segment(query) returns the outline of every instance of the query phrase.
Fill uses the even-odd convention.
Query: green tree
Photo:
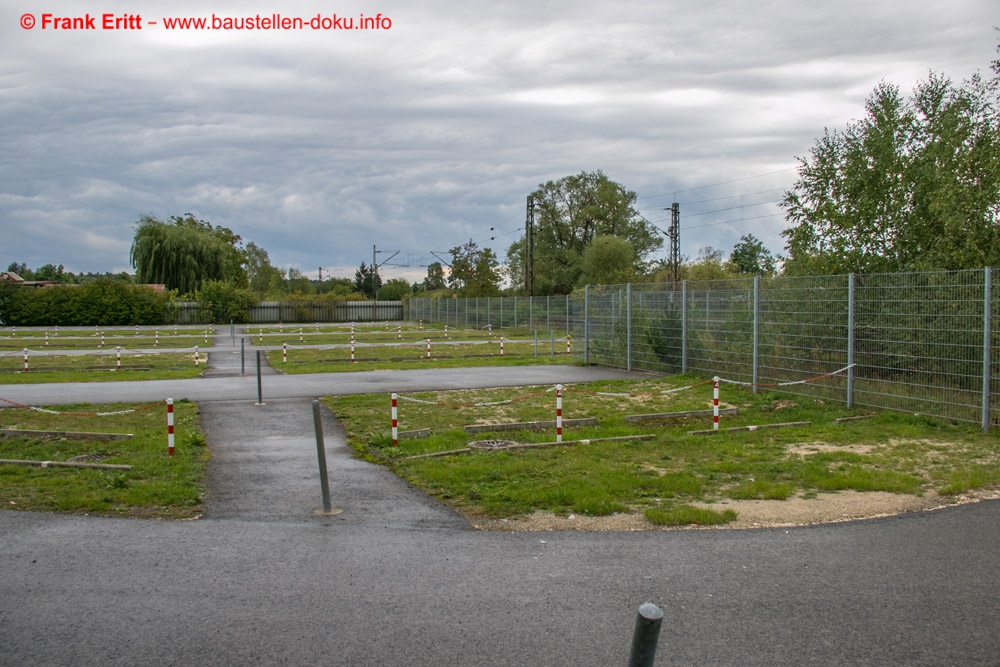
[[[636,255],[634,248],[626,239],[605,235],[597,235],[584,251],[581,265],[582,269],[581,282],[591,285],[608,285],[629,282],[635,273]]]
[[[368,266],[363,261],[355,273],[354,286],[355,290],[369,298],[374,298],[382,284],[381,279],[375,267]]]
[[[442,264],[439,262],[433,262],[427,266],[427,276],[424,282],[424,289],[428,291],[444,289],[446,285]]]
[[[682,266],[681,277],[690,280],[715,280],[731,278],[732,274],[723,260],[724,252],[708,245],[699,249],[698,258],[693,262],[687,262]]]
[[[249,287],[259,299],[263,300],[267,297],[276,278],[283,279],[279,271],[270,262],[267,251],[251,241],[247,243],[242,253],[244,270],[247,275]]]
[[[202,311],[212,323],[226,323],[230,322],[243,323],[249,322],[250,309],[258,304],[258,298],[248,287],[239,287],[230,282],[210,280],[205,280],[197,295],[197,300]]]
[[[771,276],[775,273],[776,265],[776,260],[765,246],[751,234],[742,236],[739,242],[735,245],[727,263],[729,269],[739,274],[747,274],[763,276]]]
[[[584,252],[594,238],[601,235],[617,237],[630,242],[635,254],[635,270],[649,254],[662,245],[662,238],[656,236],[635,208],[636,194],[610,179],[601,171],[585,172],[543,184],[531,195],[535,205],[535,220],[533,252],[533,271],[536,294],[570,293],[575,286],[582,285]],[[509,247],[507,255],[512,280],[515,285],[523,284],[525,248],[526,243],[523,237]]]
[[[501,278],[499,261],[491,248],[480,249],[474,241],[471,240],[467,243],[449,250],[453,259],[450,273],[448,279],[450,287],[458,291],[460,297],[478,297],[499,296]]]
[[[130,262],[137,272],[137,281],[141,283],[160,283],[183,294],[194,294],[205,280],[225,280],[241,287],[246,286],[246,274],[243,268],[241,238],[225,227],[214,227],[208,222],[195,219],[190,213],[182,217],[173,216],[169,223],[148,215],[142,215],[137,223],[130,253]]]
[[[388,300],[392,301],[401,300],[403,296],[409,295],[411,292],[410,284],[406,279],[398,278],[392,278],[387,281],[380,290],[379,295],[379,300]]]
[[[793,226],[783,232],[789,257],[785,264],[786,274],[834,273],[976,268],[1000,263],[1000,61],[992,64],[994,77],[988,81],[977,75],[960,85],[934,73],[918,85],[910,99],[904,99],[897,86],[882,82],[868,98],[863,119],[851,123],[844,131],[827,131],[813,148],[809,158],[800,158],[799,178],[782,203]]]

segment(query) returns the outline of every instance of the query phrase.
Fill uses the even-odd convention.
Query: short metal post
[[[241,376],[245,376],[245,337],[241,337],[241,348],[240,352],[241,356]]]
[[[316,439],[323,505],[323,512],[330,512],[332,508],[330,497],[327,466],[326,461],[324,440],[320,408],[320,403],[317,399],[312,401],[312,409]]]
[[[256,370],[257,382],[258,398],[257,405],[263,405],[262,396],[261,367],[261,351],[257,349],[256,354]]]
[[[644,603],[639,608],[636,620],[628,667],[653,667],[659,636],[663,618],[663,611],[657,606],[651,603]]]

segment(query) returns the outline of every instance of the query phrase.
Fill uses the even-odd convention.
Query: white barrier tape
[[[410,402],[428,405],[437,405],[437,401],[428,401],[420,399],[411,398],[403,395],[397,395],[398,399]]]
[[[766,384],[758,383],[758,386],[771,386],[782,387],[808,383],[819,379],[833,376],[844,372],[857,365],[851,364],[833,372],[824,374],[804,380],[781,382],[773,384]],[[719,377],[720,382],[737,385],[750,387],[754,386],[752,382],[744,382],[727,379]]]

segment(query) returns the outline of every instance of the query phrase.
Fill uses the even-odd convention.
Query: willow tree
[[[172,216],[169,223],[148,215],[142,215],[136,225],[130,256],[131,265],[136,269],[137,282],[143,283],[164,284],[167,288],[185,294],[194,294],[205,281],[211,280],[231,282],[244,286],[246,274],[242,267],[241,238],[225,227],[216,227],[187,213],[185,217]]]

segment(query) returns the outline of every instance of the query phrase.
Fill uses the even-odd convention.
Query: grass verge
[[[654,525],[703,524],[731,521],[735,514],[693,511],[692,504],[710,504],[727,498],[780,501],[848,490],[920,495],[927,493],[955,494],[1000,484],[1000,460],[997,435],[983,435],[974,426],[900,413],[879,413],[868,419],[836,424],[837,417],[865,414],[819,400],[775,394],[753,394],[737,387],[725,387],[722,402],[741,411],[737,416],[723,418],[723,427],[811,421],[809,426],[691,436],[686,432],[711,427],[711,417],[669,419],[647,424],[626,424],[625,415],[705,409],[711,405],[711,384],[675,393],[663,391],[696,382],[701,378],[677,376],[640,382],[613,381],[566,387],[563,402],[563,418],[596,417],[599,425],[564,430],[566,441],[652,433],[654,439],[585,443],[542,448],[475,452],[457,456],[411,459],[407,456],[461,449],[474,440],[503,439],[521,443],[555,441],[554,429],[466,434],[464,425],[554,420],[556,396],[546,387],[419,393],[399,397],[400,430],[430,429],[430,437],[402,440],[393,448],[389,434],[390,403],[388,394],[324,399],[345,425],[351,446],[363,457],[387,465],[403,477],[471,517],[506,518],[544,512],[590,516],[622,512],[643,513]]]
[[[13,509],[172,519],[195,517],[201,513],[202,479],[209,456],[196,405],[184,400],[175,403],[175,454],[167,456],[165,405],[151,407],[127,404],[59,406],[57,415],[30,410],[9,408],[0,410],[0,428],[26,430],[131,433],[131,438],[111,441],[94,438],[43,437],[30,434],[0,437],[0,459],[47,461],[83,460],[105,464],[131,464],[132,470],[112,470],[0,465],[0,507]],[[135,410],[126,414],[98,417],[95,413],[126,411]]]
[[[29,371],[23,371],[23,358],[0,357],[0,384],[22,384],[72,382],[100,382],[132,380],[181,379],[198,377],[207,367],[207,358],[205,352],[201,352],[199,365],[195,367],[193,353],[130,354],[122,356],[121,370],[117,370],[116,354],[112,351],[101,355],[71,356],[58,356],[56,352],[46,356],[29,356]]]

